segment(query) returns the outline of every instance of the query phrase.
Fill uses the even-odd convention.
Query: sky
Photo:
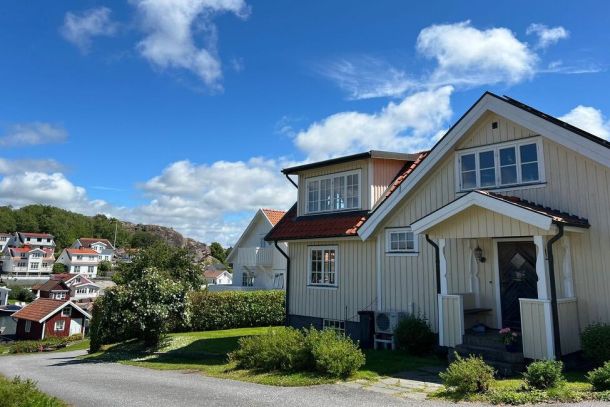
[[[605,138],[610,138],[610,5],[603,2],[567,1],[457,2],[351,1],[141,0],[115,1],[71,0],[54,2],[7,0],[0,5],[0,205],[50,204],[85,214],[101,213],[134,222],[166,225],[200,241],[233,244],[258,207],[288,210],[296,198],[295,188],[280,174],[283,167],[373,149],[413,152],[429,148],[486,90],[510,96]]]

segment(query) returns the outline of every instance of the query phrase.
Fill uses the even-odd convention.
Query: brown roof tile
[[[55,310],[68,301],[64,300],[59,300],[43,298],[39,298],[26,306],[12,315],[12,317],[22,319],[34,321],[38,322],[44,319]]]

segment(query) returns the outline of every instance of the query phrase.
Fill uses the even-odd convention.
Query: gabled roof
[[[54,236],[50,234],[46,233],[38,233],[22,232],[18,232],[18,234],[25,237],[36,238],[54,238]]]
[[[100,238],[79,238],[78,240],[83,247],[90,248],[92,244],[99,243],[101,243],[105,245],[109,248],[114,249],[114,247],[110,242],[108,239]]]
[[[66,285],[64,281],[60,280],[49,279],[49,280],[41,284],[32,287],[32,290],[40,291],[44,292],[57,291],[69,291],[69,287]]]
[[[281,173],[288,174],[294,174],[301,171],[317,168],[353,161],[372,158],[389,159],[408,161],[413,161],[417,158],[417,154],[404,153],[375,150],[369,150],[371,151],[330,159],[296,166],[283,169]]]
[[[610,167],[610,155],[606,149],[610,148],[610,143],[594,135],[508,97],[502,97],[486,91],[477,101],[448,131],[436,144],[423,162],[406,181],[401,184],[397,191],[377,208],[358,232],[364,241],[372,236],[381,223],[416,185],[445,157],[452,152],[455,145],[460,141],[463,136],[485,112],[491,111],[525,127],[532,131],[585,156],[605,166]]]
[[[265,215],[273,227],[274,226],[281,220],[281,219],[286,213],[286,211],[277,210],[273,209],[262,209],[262,211]]]
[[[92,318],[90,315],[75,304],[70,301],[52,299],[40,298],[26,306],[12,315],[15,318],[28,320],[41,323],[43,322],[62,309],[67,306],[71,306],[88,318]]]
[[[207,278],[217,278],[223,274],[229,272],[226,270],[222,270],[206,269],[204,272],[204,277]]]
[[[97,254],[99,253],[92,249],[88,248],[82,248],[78,249],[74,248],[67,248],[63,250],[65,250],[71,255],[77,255],[88,254],[99,255]]]

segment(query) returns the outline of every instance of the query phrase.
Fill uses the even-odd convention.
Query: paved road
[[[337,385],[329,385],[300,388],[283,388],[207,377],[197,373],[152,370],[112,363],[95,363],[81,361],[75,358],[83,351],[0,357],[0,373],[9,377],[18,375],[36,380],[41,390],[58,397],[77,407],[102,406],[139,406],[148,407],[163,406],[261,406],[278,405],[283,407],[310,406],[400,406],[418,404],[423,404],[427,407],[446,406],[447,404],[431,401],[420,402],[407,400],[359,389],[353,389]]]

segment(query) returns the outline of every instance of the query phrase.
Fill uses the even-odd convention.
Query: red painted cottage
[[[18,339],[39,340],[50,336],[63,337],[84,333],[85,325],[85,321],[91,318],[90,314],[72,302],[54,299],[44,298],[39,298],[20,310],[11,315],[17,320],[16,336]]]

